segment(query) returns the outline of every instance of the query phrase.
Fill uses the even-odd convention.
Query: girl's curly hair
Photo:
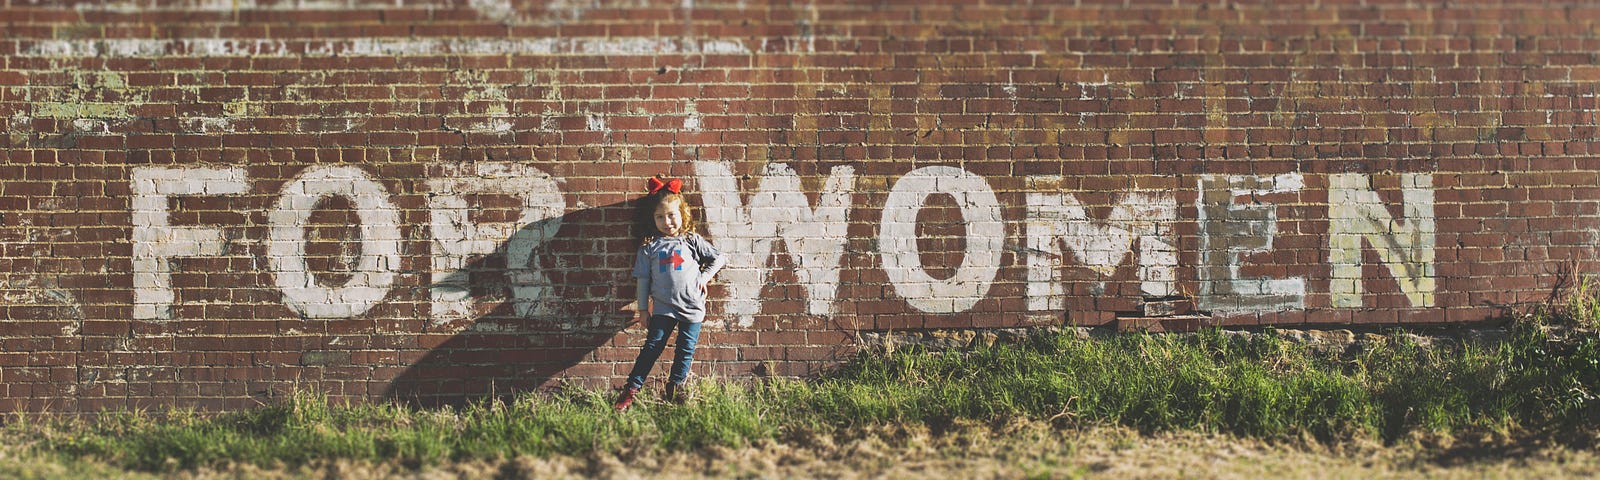
[[[682,217],[682,232],[698,232],[699,224],[695,219],[690,203],[686,195],[662,189],[643,197],[640,201],[636,215],[635,236],[641,239],[643,243],[647,243],[662,235],[655,227],[653,216],[657,208],[664,203],[676,203]]]

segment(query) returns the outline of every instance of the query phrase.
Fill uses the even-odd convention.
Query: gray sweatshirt
[[[664,315],[695,323],[703,322],[706,311],[706,293],[699,286],[708,282],[725,265],[726,260],[712,244],[698,234],[690,233],[684,235],[657,237],[640,247],[632,275],[638,279],[638,306],[641,310],[650,304],[650,315]]]

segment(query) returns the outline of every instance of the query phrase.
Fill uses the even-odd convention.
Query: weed
[[[822,378],[745,383],[715,379],[698,382],[696,400],[681,407],[647,397],[625,415],[611,411],[604,391],[570,388],[451,408],[423,409],[394,403],[338,404],[312,392],[298,392],[281,402],[250,410],[210,415],[187,410],[159,412],[108,412],[93,420],[12,422],[4,432],[45,455],[100,461],[145,472],[166,472],[231,463],[296,466],[323,460],[392,461],[413,467],[455,461],[644,450],[691,451],[714,447],[741,447],[765,441],[922,427],[936,433],[974,424],[1002,425],[1018,419],[1045,421],[1053,425],[1123,425],[1146,431],[1191,430],[1277,439],[1315,438],[1328,443],[1365,437],[1397,442],[1415,435],[1537,436],[1569,444],[1592,445],[1600,419],[1600,340],[1590,333],[1554,338],[1548,329],[1531,324],[1514,328],[1508,339],[1495,343],[1443,342],[1424,346],[1403,334],[1338,353],[1315,349],[1269,331],[1248,337],[1215,330],[1192,335],[1126,335],[1103,339],[1041,334],[1017,345],[1001,344],[964,351],[932,351],[912,346],[881,354],[863,354]],[[1040,473],[1061,474],[1052,465],[1040,465]]]
[[[1593,275],[1584,275],[1579,277],[1573,290],[1565,300],[1556,310],[1557,315],[1574,325],[1587,328],[1595,328],[1600,327],[1600,277]]]

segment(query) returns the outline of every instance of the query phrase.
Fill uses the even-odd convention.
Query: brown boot
[[[669,383],[666,385],[665,396],[666,400],[672,403],[680,405],[686,403],[688,399],[688,395],[686,390],[681,383]]]
[[[613,406],[614,410],[621,412],[629,409],[634,401],[639,389],[637,388],[628,387],[623,390]]]

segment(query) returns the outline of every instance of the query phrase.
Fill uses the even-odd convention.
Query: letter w
[[[729,262],[722,274],[731,293],[727,312],[737,317],[739,326],[748,327],[761,309],[760,293],[766,282],[767,266],[776,238],[786,243],[799,283],[807,290],[809,314],[823,316],[830,315],[837,292],[841,259],[847,237],[847,225],[854,171],[851,167],[833,167],[814,210],[802,189],[800,179],[786,164],[769,163],[760,182],[760,190],[751,195],[748,205],[742,203],[740,189],[728,163],[700,161],[695,164],[703,199],[706,223],[719,248],[728,256]]]

